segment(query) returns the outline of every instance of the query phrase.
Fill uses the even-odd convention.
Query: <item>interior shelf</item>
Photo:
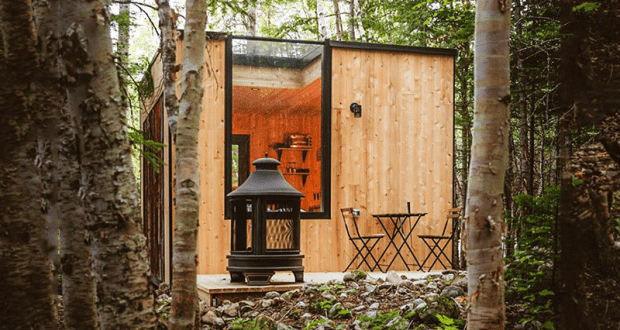
[[[312,146],[301,146],[299,147],[286,147],[278,148],[276,149],[278,161],[282,160],[281,159],[282,153],[284,150],[291,151],[301,151],[302,153],[302,161],[305,162],[308,150],[312,150]]]

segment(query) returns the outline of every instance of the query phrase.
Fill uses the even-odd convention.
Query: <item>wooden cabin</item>
[[[265,155],[280,160],[280,170],[291,184],[302,193],[301,247],[306,272],[342,272],[355,252],[346,234],[340,209],[346,207],[361,208],[361,231],[378,234],[383,231],[371,214],[407,211],[407,201],[413,212],[425,212],[410,241],[417,257],[426,255],[427,250],[416,235],[441,233],[448,209],[454,206],[454,76],[456,51],[449,49],[428,48],[330,41],[323,42],[280,40],[209,33],[207,39],[203,107],[199,137],[199,159],[201,187],[198,244],[198,274],[225,274],[230,246],[229,207],[224,196],[241,184],[252,170],[250,162]],[[162,65],[157,56],[150,69],[155,88],[151,99],[142,112],[142,128],[148,139],[165,142],[167,146],[159,155],[167,165],[158,171],[143,161],[142,189],[144,222],[149,244],[154,278],[159,281],[170,280],[171,234],[173,195],[173,151],[162,93]],[[404,271],[406,267],[399,258],[391,269]],[[179,39],[177,58],[180,64],[182,57],[182,35]],[[355,116],[353,103],[361,106],[361,116]],[[383,259],[391,259],[394,252],[389,250]],[[377,249],[384,250],[385,241]]]

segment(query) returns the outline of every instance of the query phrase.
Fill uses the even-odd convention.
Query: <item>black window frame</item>
[[[331,219],[331,98],[331,77],[332,67],[331,46],[329,40],[322,41],[312,41],[243,36],[237,36],[229,34],[226,39],[225,62],[225,179],[225,196],[232,191],[232,94],[233,86],[232,82],[233,46],[233,39],[257,40],[261,41],[284,42],[311,44],[323,45],[323,50],[321,68],[321,169],[321,200],[322,210],[318,212],[301,212],[301,219]],[[231,209],[229,200],[225,197],[225,218],[230,220],[231,214]]]

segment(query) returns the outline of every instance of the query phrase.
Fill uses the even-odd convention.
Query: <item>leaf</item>
[[[552,321],[547,321],[543,324],[542,325],[542,329],[552,330],[556,330],[555,329],[554,325]]]
[[[572,179],[572,185],[575,187],[582,184],[584,180],[574,177]]]
[[[599,3],[595,2],[585,2],[572,8],[572,11],[575,12],[579,12],[590,13],[597,9],[599,5]]]
[[[552,291],[545,289],[544,289],[538,293],[539,295],[543,297],[548,296],[552,296],[556,294]]]

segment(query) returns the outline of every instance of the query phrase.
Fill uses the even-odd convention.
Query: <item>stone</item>
[[[372,318],[376,318],[377,316],[377,311],[375,310],[371,310],[369,311],[364,315],[367,317]]]
[[[272,299],[278,297],[280,297],[280,294],[278,292],[274,291],[270,291],[265,294],[265,298],[268,299]]]
[[[442,280],[449,282],[450,281],[454,279],[455,275],[451,273],[447,274],[442,275]]]
[[[342,292],[339,296],[340,299],[345,299],[349,296],[347,294],[343,292],[343,294]]]
[[[358,313],[363,310],[367,308],[365,307],[367,306],[362,305],[358,306],[352,309],[353,312],[358,312]]]
[[[216,325],[217,323],[217,318],[218,318],[215,312],[213,311],[208,311],[202,317],[201,319],[203,323],[205,323],[211,325]]]
[[[388,282],[394,285],[398,285],[399,284],[403,281],[399,275],[394,271],[389,271],[386,277],[386,282]]]
[[[222,311],[223,314],[231,317],[235,317],[238,316],[239,310],[239,303],[233,303],[228,305],[222,306],[224,307]]]
[[[412,303],[408,303],[404,305],[398,308],[403,312],[407,312],[413,310],[415,307],[416,306]]]
[[[403,295],[407,294],[409,291],[409,290],[403,287],[398,287],[396,291],[398,294]]]
[[[261,299],[260,305],[261,303],[261,307],[265,308],[269,307],[273,305],[273,301],[270,299],[263,299],[262,301]]]
[[[243,301],[239,301],[239,305],[241,306],[245,306],[254,307],[255,305],[255,303],[249,300],[241,300]]]
[[[377,302],[374,303],[369,306],[369,310],[378,310],[380,306],[381,305]]]
[[[365,290],[367,292],[374,292],[376,288],[377,287],[372,285],[368,284],[370,285],[366,285]]]
[[[434,290],[438,289],[438,287],[437,283],[433,282],[429,282],[426,287],[429,290]]]
[[[457,276],[451,283],[452,286],[457,286],[463,289],[465,293],[466,292],[467,292],[468,285],[468,281],[466,277],[464,276]]]
[[[387,327],[385,328],[390,328],[394,326],[403,320],[402,319],[398,314],[396,317],[391,320],[385,325]]]
[[[411,303],[416,307],[422,304],[426,304],[426,303],[423,299],[419,298],[417,298]]]
[[[411,285],[416,286],[426,286],[429,282],[426,280],[417,280],[411,283],[413,284]]]
[[[352,282],[356,280],[356,275],[353,273],[348,273],[343,276],[343,281],[346,282]]]
[[[303,301],[299,301],[296,305],[296,307],[301,308],[306,308],[307,306],[305,302]]]
[[[301,318],[306,319],[310,319],[312,316],[312,314],[308,313],[304,313],[301,317]]]
[[[326,291],[321,294],[321,296],[325,299],[330,300],[334,300],[337,298],[334,295]]]
[[[461,287],[453,285],[449,285],[449,286],[444,287],[440,295],[445,296],[451,298],[459,297],[464,295],[464,291]]]
[[[427,304],[426,302],[422,302],[422,303],[417,305],[414,309],[414,311],[418,312],[419,311],[425,308],[426,306],[427,308]]]

